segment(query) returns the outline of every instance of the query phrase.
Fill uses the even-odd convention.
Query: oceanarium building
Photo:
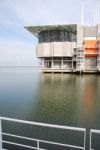
[[[37,26],[33,26],[25,27],[25,28],[38,38],[38,44],[36,48],[36,51],[37,57],[41,59],[41,63],[42,71],[45,72],[85,72],[96,72],[96,73],[100,71],[100,26],[99,24],[95,26],[86,26],[74,24],[70,24],[66,25],[53,25]]]

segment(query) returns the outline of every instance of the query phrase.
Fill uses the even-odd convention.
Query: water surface
[[[1,68],[0,71],[0,116],[2,116],[14,118],[41,122],[55,124],[70,126],[80,127],[84,127],[88,130],[92,128],[96,129],[100,129],[100,76],[98,75],[85,75],[79,76],[81,75],[63,74],[41,74],[39,70],[35,68]],[[99,145],[96,147],[97,149],[100,145]]]

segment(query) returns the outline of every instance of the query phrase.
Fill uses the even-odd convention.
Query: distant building
[[[72,24],[67,25],[55,25],[35,26],[30,26],[25,28],[38,38],[38,44],[36,50],[37,57],[41,59],[42,65],[42,71],[45,72],[99,72],[100,70],[100,26],[99,24],[95,26],[85,26],[74,24]]]

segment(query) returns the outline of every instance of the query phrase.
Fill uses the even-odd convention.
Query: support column
[[[73,70],[73,57],[72,59],[72,72]]]
[[[61,69],[63,69],[63,58],[62,56],[61,65]]]
[[[55,68],[54,67],[54,64],[53,59],[52,57],[51,64],[51,69]]]
[[[42,57],[42,69],[44,69],[44,59]]]

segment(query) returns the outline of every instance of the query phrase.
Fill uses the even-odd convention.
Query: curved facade
[[[38,44],[36,48],[37,57],[41,59],[42,69],[43,72],[76,72],[80,71],[85,72],[99,72],[100,68],[100,25],[92,26],[72,25],[48,25],[46,26],[34,26],[26,27],[32,34],[38,37]]]

